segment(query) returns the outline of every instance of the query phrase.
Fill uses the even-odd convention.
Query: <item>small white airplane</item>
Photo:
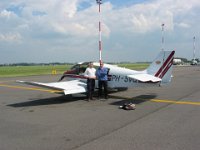
[[[171,82],[172,73],[173,61],[175,51],[161,51],[148,68],[142,71],[138,71],[125,68],[119,67],[115,65],[107,64],[104,63],[104,67],[107,67],[109,71],[108,72],[109,79],[108,84],[108,89],[116,91],[117,90],[132,88],[144,86],[158,86],[166,84]],[[74,94],[85,93],[87,92],[87,85],[86,80],[88,79],[84,76],[84,72],[89,62],[82,62],[84,63],[79,63],[75,65],[71,68],[71,70],[65,72],[63,75],[60,80],[61,80],[66,77],[67,78],[71,80],[48,83],[46,83],[27,81],[20,81],[18,80],[17,82],[36,86],[43,87],[47,88],[61,91],[63,94],[68,95]],[[99,67],[99,63],[95,62],[93,62],[94,67],[97,68]],[[98,88],[98,85],[96,81],[96,88]]]

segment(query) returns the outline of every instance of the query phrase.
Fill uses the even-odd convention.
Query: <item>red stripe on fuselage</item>
[[[163,64],[155,75],[157,77],[158,77],[166,66],[168,63],[169,65],[169,61],[172,59],[173,60],[172,58],[175,52],[176,51],[172,51],[168,58],[166,60]]]

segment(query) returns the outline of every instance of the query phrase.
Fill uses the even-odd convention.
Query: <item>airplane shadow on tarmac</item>
[[[151,101],[149,100],[154,99],[158,96],[155,94],[150,94],[146,95],[140,95],[135,97],[129,98],[125,98],[117,96],[109,96],[112,98],[118,98],[122,100],[110,103],[111,105],[115,105],[120,106],[126,103],[130,103],[137,104],[143,103],[147,101]]]
[[[81,95],[76,96],[72,96],[68,95],[70,96],[63,96],[55,97],[51,98],[39,99],[23,102],[11,104],[10,104],[6,106],[15,107],[24,107],[37,106],[46,105],[61,104],[65,103],[74,102],[80,100],[87,100],[86,97],[87,96]],[[119,106],[124,104],[127,103],[139,104],[150,100],[156,98],[157,95],[155,94],[150,94],[146,95],[141,95],[134,97],[130,98],[126,98],[126,97],[110,95],[109,97],[113,99],[115,99],[117,100],[108,104],[112,105],[116,105]],[[109,99],[108,100],[109,102]]]
[[[67,103],[80,100],[86,100],[86,97],[85,96],[79,97],[81,96],[76,97],[70,96],[70,95],[68,96],[62,96],[50,98],[40,99],[33,100],[24,102],[16,103],[7,105],[7,106],[16,107],[25,107],[36,106],[47,105],[60,104]]]

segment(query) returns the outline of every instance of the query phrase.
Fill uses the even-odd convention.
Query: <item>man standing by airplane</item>
[[[90,62],[88,67],[86,69],[84,73],[84,76],[87,77],[87,95],[88,101],[91,100],[93,100],[93,96],[95,85],[95,81],[96,77],[95,72],[96,74],[96,70],[93,66],[93,64],[94,63]]]
[[[108,76],[108,69],[104,67],[103,61],[102,63],[101,61],[100,66],[98,69],[96,73],[98,80],[98,82],[99,90],[98,95],[100,99],[102,95],[102,85],[104,88],[104,98],[107,99],[108,99],[107,88],[108,84],[107,86]]]

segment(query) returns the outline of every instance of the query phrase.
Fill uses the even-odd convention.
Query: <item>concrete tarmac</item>
[[[46,82],[59,80],[59,76],[39,76],[8,78],[0,78],[0,150],[90,150],[129,150],[133,149],[142,150],[196,150],[200,149],[200,126],[200,70],[200,66],[192,66],[188,67],[175,67],[173,73],[174,77],[171,84],[162,87],[129,89],[128,91],[116,93],[107,101],[96,101],[87,102],[84,95],[77,95],[72,97],[60,95],[31,86],[16,83],[15,80],[39,81]],[[125,102],[132,102],[136,104],[136,110],[127,111],[117,108]]]

